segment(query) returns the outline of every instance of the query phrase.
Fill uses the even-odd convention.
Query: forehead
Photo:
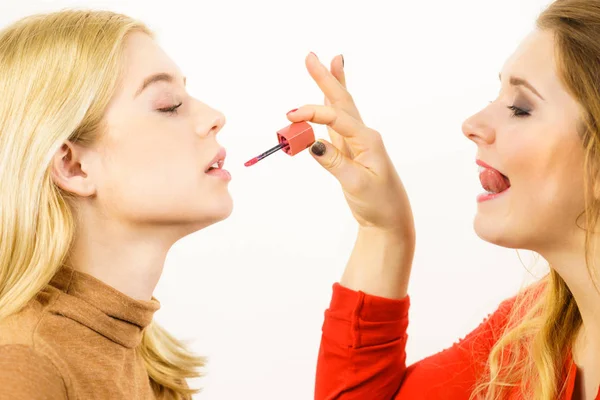
[[[555,63],[555,53],[554,38],[552,33],[547,31],[535,30],[525,37],[514,52],[507,61],[504,68],[519,69],[534,69],[540,72],[553,72]]]
[[[513,54],[509,57],[504,66],[502,72],[502,81],[507,81],[508,76],[513,76],[524,79],[531,83],[542,95],[546,99],[554,103],[561,103],[564,107],[568,102],[570,109],[575,101],[566,88],[560,78],[557,67],[556,52],[555,42],[553,33],[549,31],[535,30],[528,35],[520,44]]]
[[[535,30],[528,35],[520,44],[513,54],[509,57],[504,66],[502,72],[503,77],[515,76],[527,80],[540,91],[548,93],[562,89],[556,67],[555,44],[554,38],[552,33],[547,31]]]
[[[159,73],[167,73],[175,75],[181,75],[177,66],[151,36],[141,32],[134,32],[127,37],[124,48],[124,63],[122,85],[126,88],[134,88],[135,91],[141,83],[147,77]]]

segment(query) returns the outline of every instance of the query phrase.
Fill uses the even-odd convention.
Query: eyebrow
[[[166,73],[158,73],[148,77],[144,79],[144,81],[140,87],[136,92],[134,97],[136,97],[143,92],[146,88],[152,84],[159,82],[165,82],[172,83],[176,80],[174,76],[170,74]],[[183,81],[185,87],[186,84],[186,79],[184,76]]]
[[[522,86],[527,88],[541,99],[545,101],[545,100],[535,88],[526,80],[522,78],[511,76],[509,80],[509,83],[514,86]],[[499,79],[502,80],[501,74],[499,74]]]

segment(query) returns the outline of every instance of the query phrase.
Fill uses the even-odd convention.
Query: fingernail
[[[345,60],[343,54],[339,55],[341,56],[342,62],[342,66],[344,69],[345,65]]]
[[[311,152],[317,156],[322,156],[325,154],[326,150],[326,146],[321,142],[317,141],[311,147]]]
[[[288,115],[298,110],[298,108],[294,108],[296,109],[293,109],[287,112],[286,115]]]
[[[311,51],[310,54],[314,55],[318,60],[318,57],[315,53]]]

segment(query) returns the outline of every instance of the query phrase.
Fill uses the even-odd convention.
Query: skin
[[[573,294],[583,318],[583,328],[577,337],[572,356],[579,369],[574,399],[594,399],[598,391],[600,372],[598,357],[600,330],[600,296],[589,276],[584,257],[584,231],[578,227],[578,218],[584,208],[583,162],[584,151],[578,130],[582,108],[564,87],[556,70],[555,47],[552,33],[535,31],[525,39],[501,70],[501,89],[498,97],[485,108],[465,121],[463,125],[464,135],[476,144],[478,158],[510,178],[511,189],[492,200],[478,203],[473,229],[482,239],[500,246],[532,250],[542,255],[566,282]],[[370,294],[390,298],[406,297],[415,243],[415,233],[410,204],[395,170],[390,164],[379,134],[365,126],[351,97],[345,90],[345,80],[342,69],[333,64],[331,77],[313,54],[306,60],[312,74],[326,96],[325,106],[307,105],[287,116],[292,121],[306,120],[329,125],[332,144],[326,141],[326,154],[316,159],[340,181],[347,201],[360,226],[357,242],[341,281],[344,286]]]
[[[105,116],[105,129],[97,142],[87,147],[67,141],[52,159],[52,176],[57,185],[74,196],[73,200],[77,214],[77,231],[69,262],[72,267],[92,275],[134,299],[149,300],[161,275],[167,252],[174,242],[182,237],[226,218],[231,213],[232,205],[226,181],[207,176],[204,172],[219,149],[216,136],[225,123],[223,115],[185,93],[184,78],[175,64],[149,36],[133,33],[127,39],[125,50],[125,72]],[[342,56],[335,57],[329,70],[311,53],[306,59],[307,70],[326,97],[325,106],[308,105],[287,116],[293,121],[306,120],[329,126],[331,138],[343,151],[326,142],[326,154],[313,157],[339,180],[351,210],[360,227],[356,245],[348,265],[348,277],[343,282],[352,287],[353,278],[367,284],[366,291],[396,297],[405,295],[408,282],[381,282],[372,272],[394,270],[399,263],[410,265],[414,248],[414,232],[411,212],[405,192],[378,133],[365,126],[345,86]],[[148,77],[159,73],[170,74],[171,80],[153,83],[137,96],[140,86]],[[176,114],[167,114],[158,110],[183,103]],[[373,270],[361,271],[368,260]]]
[[[551,32],[534,31],[520,45],[504,66],[501,73],[501,89],[498,97],[485,108],[465,121],[463,125],[463,134],[477,145],[477,157],[509,177],[511,184],[510,189],[495,199],[479,203],[474,223],[475,232],[486,241],[506,247],[532,250],[543,256],[565,281],[573,294],[583,318],[583,328],[576,341],[573,356],[580,370],[575,399],[594,399],[600,383],[600,364],[593,355],[598,354],[600,327],[600,295],[594,287],[585,264],[584,249],[585,232],[577,225],[578,217],[584,209],[584,191],[583,172],[584,150],[578,129],[582,108],[563,85],[556,69],[555,44]],[[515,77],[527,81],[533,88],[515,84]],[[510,110],[511,105],[528,112]],[[579,226],[585,219],[579,218]]]
[[[221,147],[217,142],[216,136],[225,123],[224,115],[186,93],[183,76],[175,64],[150,37],[142,33],[134,33],[127,40],[125,50],[125,70],[118,88],[105,114],[105,130],[98,141],[88,148],[69,142],[55,155],[53,163],[53,175],[55,182],[65,190],[75,194],[79,223],[70,262],[73,266],[100,279],[136,299],[150,299],[162,271],[167,252],[174,242],[186,235],[208,226],[229,216],[232,210],[232,200],[228,191],[228,181],[204,173]],[[137,94],[145,79],[159,73],[170,74],[172,81],[162,80],[150,84],[141,93]],[[175,113],[159,111],[182,103]]]
[[[307,69],[325,96],[325,105],[305,105],[287,115],[291,122],[306,121],[327,125],[331,142],[319,140],[325,147],[325,154],[319,156],[313,153],[316,160],[340,182],[345,198],[359,226],[356,242],[341,280],[340,284],[351,289],[373,295],[396,299],[406,297],[415,246],[415,232],[412,211],[407,194],[385,148],[380,134],[365,125],[351,95],[347,90],[342,58],[337,58],[332,61],[330,72],[312,52],[306,59]]]
[[[126,72],[105,116],[106,128],[98,142],[87,148],[68,142],[56,153],[52,163],[53,179],[63,189],[73,194],[78,216],[77,234],[70,260],[71,264],[135,298],[149,300],[161,274],[167,251],[177,239],[224,219],[231,213],[232,205],[226,181],[205,174],[205,170],[220,148],[215,137],[225,123],[224,116],[186,93],[182,73],[153,40],[141,33],[129,36],[126,48]],[[600,345],[593,337],[600,337],[600,297],[588,276],[583,254],[583,233],[575,223],[583,207],[582,148],[577,129],[581,108],[561,83],[555,68],[553,38],[548,33],[535,31],[524,41],[502,69],[502,88],[496,100],[463,123],[464,134],[477,145],[477,157],[509,177],[512,188],[494,200],[478,204],[474,227],[481,239],[506,247],[528,249],[540,253],[568,284],[582,313],[584,327],[576,342],[574,357],[581,371],[577,396],[582,399],[593,398],[598,390],[600,369],[592,356]],[[328,70],[313,53],[306,57],[306,68],[325,96],[325,105],[305,105],[287,115],[291,122],[307,121],[328,126],[331,142],[320,140],[325,146],[325,154],[313,157],[340,182],[345,198],[359,225],[358,238],[340,284],[381,297],[398,298],[406,297],[415,244],[414,224],[409,199],[386,151],[380,134],[365,125],[346,87],[341,56],[335,58]],[[154,83],[135,96],[143,81],[155,73],[170,73],[172,80]],[[511,84],[511,76],[528,81],[544,100],[522,85]],[[511,116],[510,105],[528,110],[531,115]],[[157,110],[183,103],[173,116]]]

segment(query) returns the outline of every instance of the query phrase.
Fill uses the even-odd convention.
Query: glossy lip
[[[496,171],[500,173],[504,176],[508,178],[507,176],[497,169],[487,164],[479,159],[477,159],[476,162],[476,164],[482,167],[487,169],[491,169]]]
[[[501,196],[510,191],[510,187],[508,188],[502,192],[493,194],[483,193],[478,195],[477,198],[477,202],[480,203],[497,198],[497,197]]]
[[[226,156],[226,152],[225,148],[220,148],[216,155],[215,156],[205,168],[205,173],[208,172],[212,165],[216,162],[218,163],[218,167],[220,170],[223,166],[225,161]]]
[[[511,186],[509,186],[507,189],[499,193],[490,194],[486,192],[481,194],[477,196],[477,202],[480,203],[490,200],[494,199],[506,193],[510,190]],[[500,171],[491,166],[479,159],[476,159],[476,164],[484,168],[494,170],[498,172],[508,179],[510,184],[510,179]]]
[[[206,174],[212,177],[214,177],[225,180],[226,181],[230,181],[231,179],[231,175],[228,170],[217,168],[216,168],[207,172]]]

